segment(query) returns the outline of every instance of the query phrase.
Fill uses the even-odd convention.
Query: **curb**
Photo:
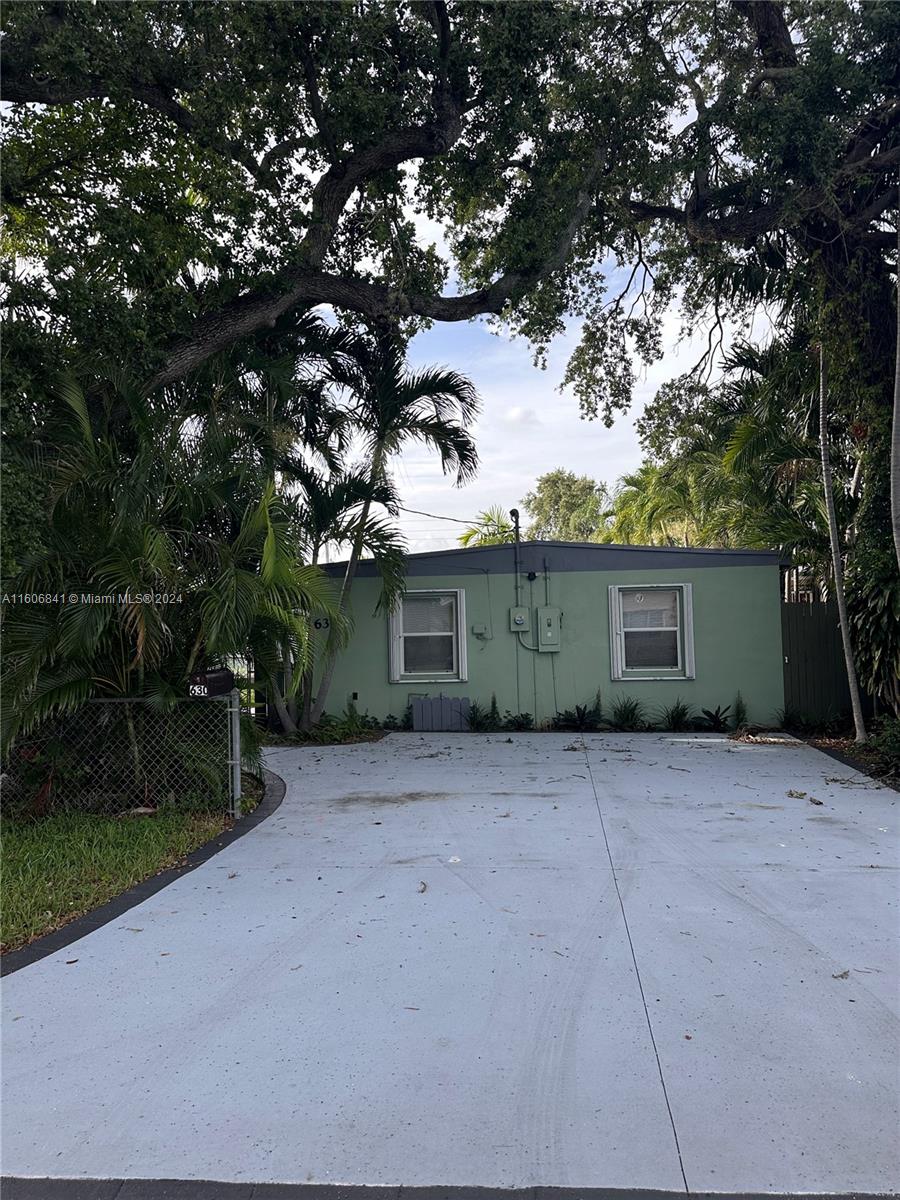
[[[233,827],[190,852],[182,864],[164,870],[138,883],[107,902],[72,920],[61,928],[36,939],[27,945],[4,954],[0,960],[0,976],[4,977],[24,968],[60,950],[113,920],[204,863],[267,819],[281,805],[287,786],[279,776],[263,767],[264,796],[257,808],[237,821]],[[27,1193],[37,1196],[37,1192]]]
[[[676,1200],[686,1192],[614,1188],[591,1188],[536,1186],[510,1189],[472,1186],[422,1187],[322,1184],[233,1183],[197,1180],[44,1179],[4,1177],[4,1200]],[[798,1200],[889,1200],[895,1194],[851,1192],[822,1194],[806,1193],[753,1193],[691,1192],[692,1200],[789,1200],[796,1196]]]

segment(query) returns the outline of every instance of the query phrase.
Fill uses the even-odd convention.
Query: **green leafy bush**
[[[610,723],[612,729],[620,731],[644,731],[648,725],[643,702],[633,697],[621,696],[615,699],[612,704]]]
[[[738,691],[733,706],[732,726],[737,731],[747,728],[748,722],[748,711],[740,691]]]
[[[302,740],[314,742],[318,744],[337,744],[362,740],[370,740],[382,730],[378,721],[368,714],[360,714],[354,702],[349,701],[343,713],[338,717],[324,712],[320,721],[312,730],[299,735]]]
[[[671,705],[663,707],[660,711],[658,724],[661,729],[674,732],[681,732],[693,729],[697,723],[693,706],[680,698],[676,698]]]
[[[473,732],[497,732],[503,727],[503,721],[500,715],[495,694],[493,694],[489,706],[483,705],[476,701],[471,702],[468,718],[468,729]]]
[[[877,770],[879,774],[892,778],[900,778],[900,718],[890,717],[881,720],[870,738],[870,746],[876,753],[878,757]]]
[[[701,710],[704,720],[706,729],[715,732],[726,732],[729,726],[729,715],[731,712],[731,705],[724,708],[718,706],[713,710],[705,708]]]
[[[513,713],[509,710],[506,710],[502,726],[503,730],[518,731],[529,731],[534,729],[534,722],[533,715],[527,712]]]
[[[471,701],[467,721],[469,731],[474,732],[486,732],[488,729],[489,710],[484,706],[475,701]]]
[[[603,725],[602,702],[601,693],[599,688],[592,704],[578,705],[572,710],[564,710],[557,713],[550,723],[550,728],[554,730],[572,732],[586,732],[595,731]]]

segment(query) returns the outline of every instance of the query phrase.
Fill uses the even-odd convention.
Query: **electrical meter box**
[[[513,632],[529,632],[531,627],[530,610],[526,607],[520,606],[510,608],[509,612],[510,630]]]
[[[537,609],[538,650],[542,652],[552,652],[560,650],[561,636],[561,611],[558,607],[544,606]]]

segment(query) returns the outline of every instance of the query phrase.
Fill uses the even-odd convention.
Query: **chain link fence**
[[[19,736],[11,747],[3,771],[0,794],[5,812],[40,815],[51,811],[70,810],[107,814],[168,806],[205,811],[227,809],[233,816],[240,813],[240,698],[236,690],[223,697],[181,700],[169,711],[162,712],[137,699],[92,700],[73,713],[44,724],[31,734]]]

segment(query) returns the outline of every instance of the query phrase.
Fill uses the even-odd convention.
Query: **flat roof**
[[[623,545],[603,543],[534,540],[521,542],[519,546],[520,571],[580,572],[631,569],[667,569],[780,565],[781,554],[774,550]],[[419,552],[408,554],[406,576],[443,576],[475,571],[502,574],[514,572],[514,544],[506,544]],[[371,577],[377,574],[374,561],[370,559],[360,562],[357,574],[362,577]],[[346,562],[327,564],[324,569],[332,574],[340,573]]]

